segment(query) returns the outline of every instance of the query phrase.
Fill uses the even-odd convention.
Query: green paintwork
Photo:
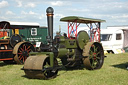
[[[45,54],[50,57],[50,67],[53,67],[54,63],[54,57],[55,59],[53,52],[30,52],[29,56],[30,54],[31,56],[36,55],[42,55],[43,58],[43,54]]]
[[[89,42],[89,37],[86,31],[79,31],[78,35],[77,36],[77,43],[80,49],[83,49],[87,42]]]
[[[105,20],[97,19],[89,18],[76,16],[66,16],[68,17],[64,17],[59,20],[62,21],[67,22],[71,22],[84,23],[92,23],[103,22],[107,22]]]
[[[70,49],[70,50],[66,48],[59,48],[58,51],[58,56],[56,56],[60,58],[68,55],[74,55],[75,52],[74,49]]]
[[[54,53],[53,52],[49,52],[50,62],[50,66],[53,67],[54,65]]]
[[[31,32],[32,28],[29,28],[19,29],[19,34],[22,38],[22,40],[32,42],[30,43],[36,44],[36,42],[43,42],[45,45],[47,43],[46,38],[47,34],[48,35],[47,31],[47,27],[39,27],[41,28],[37,28],[37,35],[31,35]],[[12,34],[12,30],[10,30],[10,37]]]
[[[77,48],[77,46],[76,39],[65,39],[64,36],[61,36],[60,39],[60,44],[62,45],[66,45],[64,46],[68,49],[73,48]]]
[[[58,56],[56,57],[63,57],[68,54],[68,49],[64,48],[59,48],[58,51]]]
[[[77,48],[77,46],[76,39],[66,39],[65,43],[66,45],[67,50],[68,49],[73,48],[71,49],[76,48]]]

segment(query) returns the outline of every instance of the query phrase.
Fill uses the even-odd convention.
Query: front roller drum
[[[26,77],[30,78],[43,79],[48,79],[55,78],[57,76],[58,70],[59,69],[53,69],[55,68],[49,69],[50,67],[50,58],[48,56],[44,55],[39,55],[37,56],[31,56],[27,58],[24,64],[23,70],[24,70]],[[54,67],[58,66],[58,63],[56,59],[54,61]]]
[[[104,53],[102,45],[98,42],[89,42],[84,46],[83,53],[82,55],[86,58],[83,58],[83,63],[86,68],[90,70],[99,69],[102,67],[104,60]]]

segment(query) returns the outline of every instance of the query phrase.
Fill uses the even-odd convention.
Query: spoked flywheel
[[[54,67],[58,66],[58,63],[56,59],[54,61],[54,65],[53,69],[51,66],[50,68],[50,60],[48,56],[44,55],[40,55],[36,56],[32,56],[28,57],[26,61],[25,62],[23,69],[25,73],[28,78],[33,78],[44,79],[48,79],[55,78],[57,76],[58,70],[59,69],[55,68]]]
[[[32,51],[34,51],[34,47],[31,43],[27,42],[21,42],[17,44],[16,45],[14,48],[13,53],[15,56],[14,57],[14,61],[15,59],[16,63],[20,64],[24,64],[25,60],[29,57],[29,53]]]
[[[83,58],[83,63],[87,69],[91,70],[96,69],[100,69],[102,67],[104,60],[104,53],[103,48],[101,44],[97,42],[88,42],[84,47],[83,52],[83,56],[85,56],[85,58]]]

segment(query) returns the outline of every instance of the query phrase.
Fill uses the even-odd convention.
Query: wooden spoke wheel
[[[16,44],[15,48],[14,46],[13,54],[15,54],[14,59],[16,62],[16,63],[20,64],[24,64],[25,60],[29,57],[29,53],[32,51],[34,51],[34,47],[31,43],[25,42],[21,42],[17,44]]]
[[[83,58],[83,63],[87,69],[91,70],[96,69],[100,69],[102,67],[104,60],[104,53],[103,48],[101,44],[97,42],[88,42],[90,43],[86,43],[88,44],[84,46],[83,52],[83,56],[87,57],[85,58]]]
[[[27,77],[30,78],[46,79],[56,78],[55,77],[57,76],[58,70],[58,69],[53,68],[49,69],[50,67],[50,58],[48,56],[44,55],[41,55],[37,56],[30,56],[25,62],[24,67],[24,71]],[[55,59],[54,63],[54,67],[58,66],[58,63],[56,59]]]

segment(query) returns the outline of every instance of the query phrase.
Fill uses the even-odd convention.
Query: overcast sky
[[[55,31],[59,30],[59,25],[61,25],[61,29],[66,32],[67,24],[64,22],[59,22],[60,18],[67,16],[79,16],[91,18],[102,19],[107,21],[104,23],[102,23],[102,28],[106,28],[108,26],[128,25],[128,0],[0,0],[0,21],[6,20],[8,21],[12,21],[29,22],[36,22],[38,23],[42,26],[47,26],[46,15],[46,8],[50,6],[54,8],[54,27]]]

